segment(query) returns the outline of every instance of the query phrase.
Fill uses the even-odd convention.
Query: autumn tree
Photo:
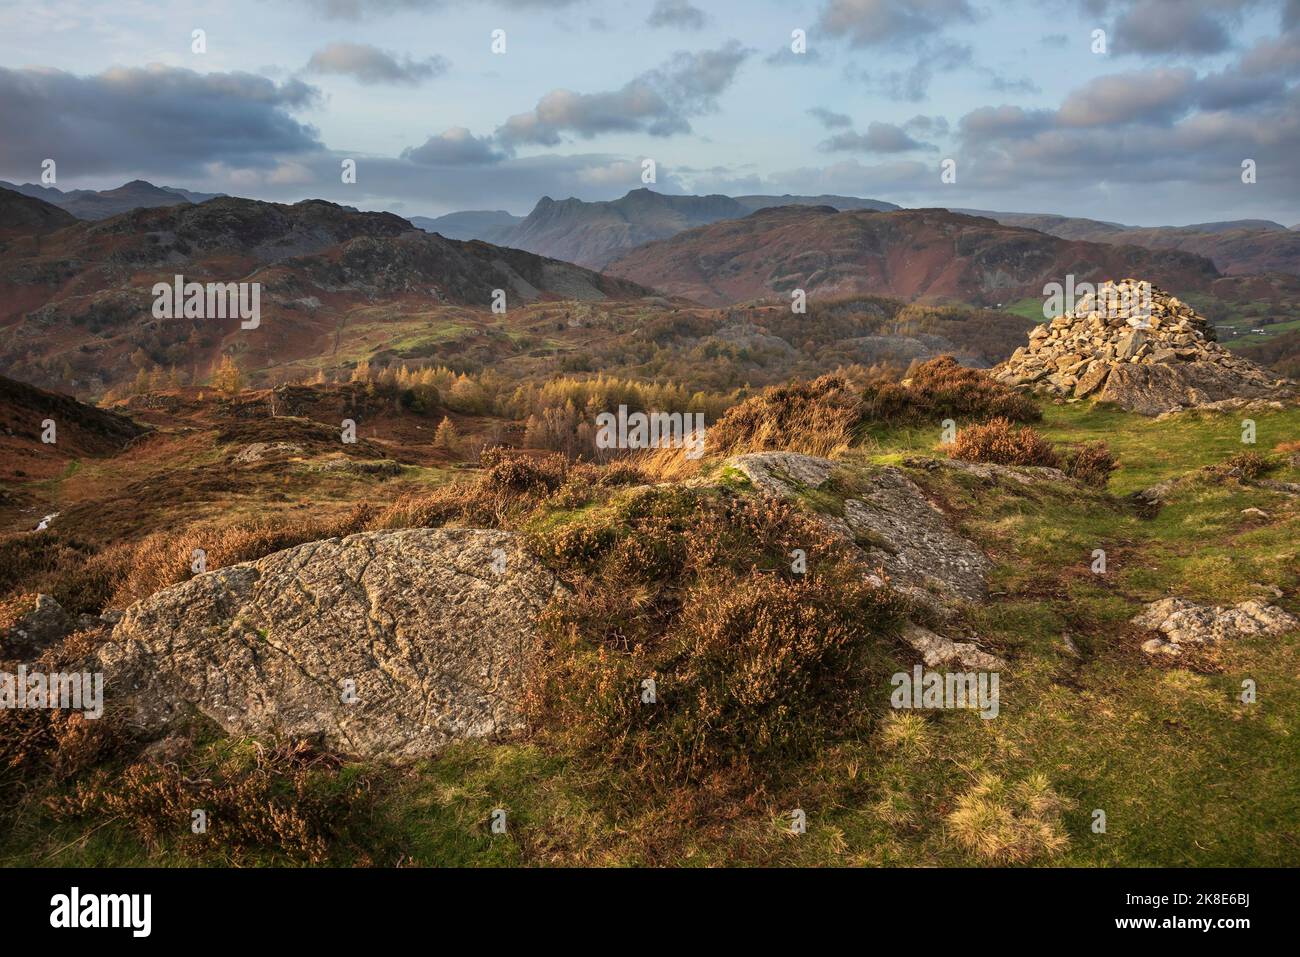
[[[454,424],[449,418],[444,416],[436,430],[434,440],[435,446],[450,452],[454,452],[457,443],[458,435]]]
[[[213,377],[212,384],[217,390],[228,397],[236,396],[242,391],[243,385],[242,373],[230,355],[223,355],[220,365]]]

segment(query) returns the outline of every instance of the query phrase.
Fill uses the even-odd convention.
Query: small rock
[[[1177,653],[1152,642],[1161,642],[1180,646],[1210,644],[1225,640],[1254,635],[1277,636],[1300,628],[1300,621],[1282,609],[1253,599],[1229,607],[1201,605],[1181,598],[1168,598],[1151,603],[1131,620],[1133,625],[1163,633],[1164,639],[1151,639],[1143,644],[1143,650],[1149,652]]]

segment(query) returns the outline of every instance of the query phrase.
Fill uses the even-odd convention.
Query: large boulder
[[[499,736],[522,727],[521,700],[538,614],[558,587],[554,577],[521,549],[508,532],[458,529],[411,529],[359,534],[305,544],[252,561],[204,573],[129,607],[98,655],[104,671],[109,702],[125,699],[136,725],[159,733],[192,708],[231,732],[312,737],[342,752],[363,756],[427,754],[455,739]]]
[[[1266,399],[1279,394],[1275,378],[1270,378],[1246,359],[1236,362],[1189,361],[1172,364],[1120,364],[1110,368],[1108,376],[1093,397],[1098,401],[1112,402],[1138,414],[1153,416],[1187,407],[1196,408],[1233,398]]]

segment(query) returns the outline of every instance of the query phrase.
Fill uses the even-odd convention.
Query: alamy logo
[[[596,448],[604,449],[686,448],[687,459],[698,459],[703,455],[706,429],[703,413],[628,412],[626,405],[619,405],[617,413],[604,412],[597,415]]]
[[[151,894],[81,894],[78,887],[73,886],[69,894],[56,894],[51,899],[50,926],[56,928],[130,928],[136,938],[148,937],[151,932]]]
[[[910,674],[906,672],[895,673],[890,680],[895,689],[891,696],[891,706],[896,709],[950,709],[967,708],[978,709],[982,719],[996,718],[999,712],[999,672],[964,673],[927,671],[917,664]]]
[[[210,319],[239,318],[241,329],[256,329],[260,324],[260,282],[205,283],[185,282],[183,275],[176,274],[173,283],[158,282],[151,289],[155,298],[152,313],[156,319]]]
[[[53,709],[81,711],[86,719],[97,719],[103,715],[103,673],[75,673],[28,671],[27,666],[20,663],[16,673],[0,671],[0,709]]]

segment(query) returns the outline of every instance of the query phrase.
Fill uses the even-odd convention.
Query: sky
[[[1249,217],[1300,225],[1300,0],[670,0],[211,0],[207,2],[0,0],[0,179],[39,183],[43,159],[55,159],[58,189],[109,188],[132,179],[284,202],[314,197],[409,216],[488,208],[526,214],[541,196],[612,199],[643,185],[644,160],[654,160],[654,189],[669,193],[829,193],[882,199],[904,205],[1057,213],[1139,225],[1175,225]],[[356,182],[343,182],[343,161],[356,161]],[[795,30],[805,39],[805,52],[793,52]]]

